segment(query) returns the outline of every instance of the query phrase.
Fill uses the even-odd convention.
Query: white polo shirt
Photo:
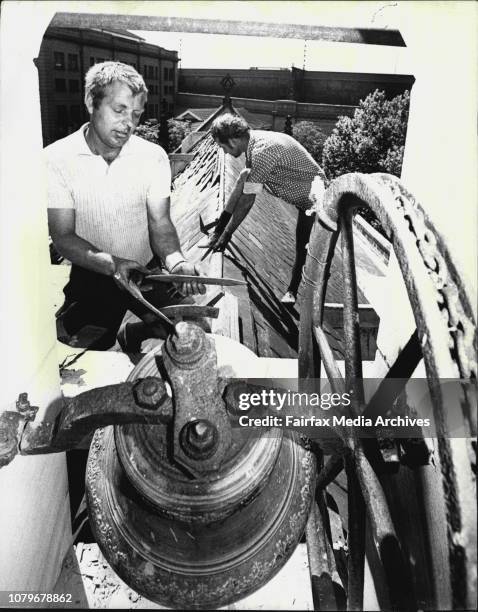
[[[136,136],[132,135],[122,148],[117,158],[110,165],[100,156],[92,153],[85,139],[86,123],[76,132],[46,147],[43,151],[47,168],[48,208],[71,208],[75,210],[75,233],[99,249],[116,256],[136,261],[144,265],[150,261],[153,255],[149,241],[147,211],[147,203],[169,197],[171,192],[171,173],[168,155],[161,147]]]

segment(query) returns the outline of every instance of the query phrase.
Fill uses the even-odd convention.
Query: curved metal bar
[[[470,301],[447,247],[420,206],[396,177],[384,174],[347,174],[333,181],[326,191],[309,247],[309,254],[306,264],[306,273],[313,276],[318,289],[315,293],[309,289],[305,305],[307,310],[299,342],[310,349],[310,323],[321,324],[328,266],[326,256],[331,259],[341,216],[349,208],[366,205],[374,212],[392,243],[403,277],[414,315],[428,378],[439,436],[439,453],[448,528],[449,568],[444,568],[449,574],[454,607],[472,607],[476,598],[476,506],[473,475],[470,467],[469,443],[466,439],[450,438],[450,433],[457,424],[450,421],[452,411],[446,403],[441,387],[432,383],[447,378],[477,378],[476,354],[477,332]],[[474,424],[468,422],[472,413],[467,395],[464,391],[461,398],[455,398],[456,408],[461,406],[464,413],[464,435],[473,430]],[[299,362],[299,372],[312,377],[316,360],[305,367]],[[368,499],[372,516],[378,509],[370,502],[379,500],[380,496],[375,500]],[[312,254],[317,258],[319,266],[311,259]],[[355,449],[361,457],[360,444]],[[327,244],[318,244],[318,240],[326,240]],[[364,457],[362,464],[369,465]],[[314,310],[310,315],[311,302]],[[299,359],[304,355],[300,350]]]
[[[346,388],[353,391],[352,404],[355,414],[359,413],[360,408],[364,401],[362,361],[360,341],[360,334],[356,275],[354,255],[353,230],[353,201],[351,206],[346,206],[341,221],[342,255],[344,290],[344,310],[343,314],[344,324]]]
[[[466,291],[458,276],[456,267],[448,250],[433,225],[417,202],[396,177],[384,174],[353,174],[344,175],[333,181],[325,193],[323,204],[318,213],[319,220],[332,231],[336,231],[339,215],[343,212],[344,198],[352,205],[365,205],[374,212],[392,243],[402,272],[418,328],[428,376],[432,378],[449,378],[477,376],[476,353],[476,326]],[[445,321],[443,309],[448,316]]]
[[[347,610],[363,610],[364,580],[365,546],[365,505],[359,482],[357,478],[355,467],[351,455],[345,456],[345,465],[347,477],[348,507],[348,546],[349,550],[348,561],[348,565]]]
[[[318,354],[317,347],[313,340],[313,326],[321,326],[322,322],[323,305],[325,301],[325,290],[338,234],[332,231],[317,218],[311,233],[306,261],[303,271],[303,283],[306,289],[304,302],[301,308],[298,357],[299,363],[299,379],[312,378],[320,378],[320,358]],[[318,317],[315,304],[320,305]]]

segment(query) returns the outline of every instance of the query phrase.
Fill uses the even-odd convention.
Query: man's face
[[[121,149],[133,133],[139,122],[147,99],[145,93],[134,94],[126,84],[115,80],[112,84],[106,86],[104,95],[97,108],[94,107],[91,98],[86,99],[86,103],[90,116],[90,127],[94,132],[95,137],[100,141],[105,148],[110,150]]]
[[[219,147],[226,153],[236,158],[240,157],[243,152],[242,141],[240,138],[227,139],[229,140],[225,143],[221,142],[217,140],[216,141]]]

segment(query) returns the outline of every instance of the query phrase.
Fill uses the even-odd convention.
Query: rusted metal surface
[[[331,456],[320,471],[318,475],[317,482],[317,489],[324,489],[337,477],[344,467],[344,460],[343,455],[339,454]]]
[[[19,414],[23,417],[25,421],[33,420],[39,408],[35,406],[31,406],[30,402],[28,399],[28,394],[25,392],[19,394],[19,398],[16,402],[16,408]]]
[[[311,330],[313,325],[322,326],[323,310],[325,299],[325,293],[333,255],[337,239],[339,233],[327,231],[325,227],[318,218],[314,224],[309,241],[307,258],[303,271],[303,282],[306,288],[306,297],[301,311],[298,359],[299,359],[299,379],[312,378],[320,378],[320,357],[317,346],[312,337]]]
[[[337,365],[323,329],[318,325],[314,325],[313,328],[314,336],[317,342],[320,353],[321,360],[330,383],[332,391],[340,393],[344,391],[345,386],[342,375]]]
[[[5,411],[0,416],[0,467],[7,465],[14,459],[18,452],[19,441],[24,421],[19,413],[14,411]]]
[[[364,584],[365,542],[365,505],[356,473],[354,464],[350,454],[346,454],[345,460],[347,479],[348,507],[348,565],[347,610],[363,610]]]
[[[37,424],[34,421],[27,423],[22,436],[20,446],[20,453],[24,455],[59,452],[76,448],[98,428],[109,424],[132,423],[142,423],[155,424],[167,422],[172,418],[172,403],[166,392],[164,382],[160,379],[151,379],[147,381],[128,382],[102,387],[85,392],[74,397],[65,399],[58,416],[54,419]],[[155,395],[148,396],[144,393],[148,385],[154,384],[156,390]]]
[[[469,299],[447,248],[423,210],[395,176],[380,174],[370,175],[350,174],[337,178],[326,191],[311,238],[304,276],[309,285],[303,321],[301,325],[299,374],[305,377],[320,377],[319,356],[313,354],[312,336],[318,337],[316,327],[321,325],[327,277],[326,271],[333,253],[331,248],[347,216],[354,207],[366,205],[374,212],[391,241],[401,269],[417,326],[417,336],[413,337],[394,366],[394,373],[406,370],[414,369],[421,355],[424,360],[439,434],[438,445],[449,538],[449,563],[435,570],[442,580],[449,581],[452,605],[457,608],[473,608],[476,602],[476,492],[471,463],[474,452],[470,438],[476,435],[476,421],[468,392],[457,393],[450,406],[450,397],[445,400],[441,387],[432,383],[447,378],[476,378],[476,325]],[[391,521],[383,491],[365,455],[360,441],[356,440],[352,446],[357,474],[388,583],[392,603],[402,609],[414,606],[412,589],[395,576],[407,576],[408,569]],[[421,466],[429,459],[423,441],[412,444],[405,440],[400,446],[409,456],[403,462]],[[344,242],[345,259],[349,253],[350,266],[344,268],[350,292],[354,290],[352,248],[346,231]],[[344,316],[353,348],[353,331],[356,322],[352,294],[344,297],[352,306]],[[457,438],[456,426],[451,419],[454,410],[463,410],[462,438]],[[380,388],[369,408],[365,407],[365,412],[375,413],[383,408]],[[347,356],[346,364],[351,376],[358,362],[354,348]],[[437,607],[450,605],[444,600],[435,602]],[[391,440],[390,450],[394,455],[395,442]],[[404,377],[413,374],[407,370]]]
[[[353,393],[352,398],[352,406],[355,414],[360,414],[364,400],[362,363],[357,292],[357,283],[354,259],[353,228],[353,208],[349,206],[345,210],[341,218],[342,224],[341,230],[344,285],[344,314],[345,358],[345,388]]]
[[[97,430],[91,447],[87,473],[87,493],[93,529],[100,547],[115,570],[130,586],[149,599],[165,605],[188,608],[211,608],[235,601],[259,587],[280,569],[295,548],[305,527],[315,487],[315,458],[298,437],[271,429],[258,437],[236,428],[216,470],[192,470],[200,476],[193,478],[184,471],[183,458],[178,464],[176,450],[171,441],[192,418],[198,429],[195,433],[207,437],[213,426],[220,440],[223,434],[218,407],[210,405],[224,385],[217,380],[213,350],[202,331],[192,331],[189,324],[178,324],[175,342],[168,343],[163,353],[149,353],[130,375],[131,382],[138,376],[147,379],[166,369],[173,392],[176,428],[164,424],[156,426],[133,425]],[[200,404],[199,392],[210,406]],[[197,465],[209,459],[195,458]],[[202,412],[194,412],[198,405]]]
[[[176,333],[169,336],[164,345],[163,359],[173,390],[175,412],[173,430],[173,455],[175,460],[197,477],[205,473],[217,470],[224,458],[231,444],[231,426],[220,395],[218,385],[216,354],[212,342],[200,328],[182,321],[176,327]]]
[[[337,605],[334,592],[332,575],[327,548],[327,533],[317,504],[314,500],[306,527],[305,535],[306,535],[309,566],[314,607],[317,610],[337,610]]]
[[[260,492],[238,503],[230,516],[219,520],[211,519],[206,526],[199,521],[178,521],[145,501],[125,475],[118,458],[112,428],[97,430],[91,447],[86,479],[88,504],[95,537],[108,561],[125,582],[148,599],[169,606],[186,609],[210,609],[236,601],[263,585],[283,566],[297,544],[304,529],[314,491],[315,462],[311,453],[289,437],[284,439],[272,470]],[[237,486],[248,488],[245,465],[239,461],[241,476]],[[203,500],[209,498],[203,487]],[[207,486],[214,487],[215,478]]]

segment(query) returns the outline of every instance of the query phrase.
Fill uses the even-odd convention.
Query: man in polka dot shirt
[[[315,200],[319,200],[325,189],[325,176],[322,170],[301,144],[289,135],[282,133],[258,130],[251,130],[245,120],[238,115],[224,114],[217,118],[212,125],[211,133],[215,141],[223,151],[237,158],[244,153],[246,158],[246,169],[242,171],[230,196],[209,243],[215,251],[223,251],[234,232],[246,216],[253,205],[257,196],[265,188],[272,194],[297,207],[298,211],[296,230],[296,255],[289,287],[281,302],[291,304],[295,303],[301,279],[301,273],[306,257],[306,247],[315,217],[306,213],[312,206],[311,193],[313,189]]]

